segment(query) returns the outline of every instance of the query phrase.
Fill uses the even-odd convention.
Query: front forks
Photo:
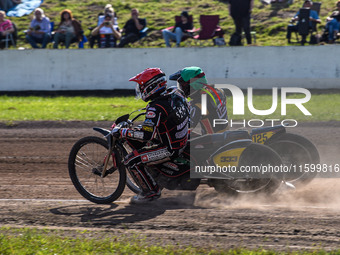
[[[109,148],[108,152],[104,159],[104,164],[103,169],[101,175],[101,176],[103,179],[106,175],[107,168],[109,160],[110,160],[110,157],[111,155],[114,162],[114,155],[112,153],[112,148],[113,147]]]

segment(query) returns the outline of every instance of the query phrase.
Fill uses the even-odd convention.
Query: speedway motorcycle
[[[206,184],[213,187],[219,192],[231,194],[242,193],[252,193],[259,192],[272,193],[281,185],[282,177],[271,173],[264,175],[260,173],[241,173],[237,170],[242,168],[259,167],[263,165],[278,166],[283,165],[280,156],[272,149],[265,145],[253,142],[251,137],[247,131],[240,130],[238,131],[227,131],[221,134],[212,134],[192,139],[182,154],[173,160],[156,165],[147,165],[147,170],[153,177],[160,187],[171,190],[196,190],[199,185]],[[75,187],[82,196],[95,203],[103,204],[110,203],[118,199],[123,192],[126,184],[133,191],[137,193],[140,191],[133,179],[129,169],[124,164],[124,157],[133,151],[126,139],[117,139],[114,135],[121,128],[132,128],[135,120],[146,114],[142,112],[130,120],[130,114],[123,115],[117,119],[110,130],[96,127],[92,128],[104,137],[90,136],[82,138],[74,144],[69,155],[68,165],[70,177]],[[190,171],[195,171],[196,166],[205,167],[217,167],[232,168],[235,172],[222,172],[213,176],[204,171],[194,178],[190,176]]]
[[[253,142],[266,145],[270,147],[279,154],[284,164],[287,166],[296,168],[305,164],[319,165],[320,161],[320,158],[318,150],[312,142],[303,136],[286,132],[285,126],[281,125],[270,127],[264,127],[253,129],[249,133]],[[310,182],[317,174],[316,172],[296,171],[291,171],[284,176],[285,181],[292,182],[295,186],[304,185]],[[169,80],[177,81],[180,76],[181,71],[179,71],[169,76]]]

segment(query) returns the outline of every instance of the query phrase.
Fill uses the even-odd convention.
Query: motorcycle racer
[[[190,98],[190,128],[193,129],[200,123],[201,125],[201,131],[202,135],[206,134],[210,134],[223,132],[228,129],[228,124],[222,125],[218,125],[215,127],[213,127],[213,119],[223,119],[228,120],[228,117],[226,103],[226,96],[223,90],[214,88],[213,84],[209,86],[205,74],[200,67],[192,66],[191,67],[187,67],[170,76],[170,80],[176,79],[178,83],[178,87],[182,90],[186,98]],[[207,115],[201,115],[201,98],[202,94],[207,94]]]
[[[212,85],[209,85],[204,73],[200,67],[192,66],[190,67],[186,67],[170,76],[170,80],[177,80],[178,89],[182,90],[186,98],[190,98],[190,127],[191,131],[200,123],[201,127],[201,135],[217,133],[222,133],[228,129],[228,124],[220,124],[213,128],[213,119],[223,119],[228,120],[228,117],[226,103],[226,96],[223,90],[214,88]],[[207,115],[201,115],[201,94],[207,94]],[[294,190],[295,186],[289,182],[283,181],[282,189],[289,189]],[[192,138],[198,135],[192,132],[191,133],[191,138]]]
[[[147,164],[153,165],[168,161],[178,156],[183,151],[187,144],[188,137],[189,115],[189,108],[184,97],[177,91],[167,91],[167,84],[164,72],[158,68],[148,68],[128,80],[137,82],[136,89],[142,100],[146,102],[150,101],[146,108],[146,116],[141,128],[130,129],[128,128],[122,128],[117,135],[127,140],[133,151],[125,157],[124,163],[130,170],[131,175],[142,190],[141,193],[131,198],[131,203],[141,203],[159,198],[161,194],[160,188],[146,169]]]

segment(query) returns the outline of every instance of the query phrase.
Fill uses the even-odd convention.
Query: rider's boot
[[[139,194],[132,197],[130,201],[131,204],[140,204],[158,199],[161,195],[161,190],[151,175],[146,171],[145,167],[141,164],[139,165],[134,165],[131,169],[130,167],[131,173],[131,174],[138,185],[141,189],[143,191]]]
[[[161,189],[157,187],[157,189],[156,190],[152,190],[145,192],[145,191],[139,194],[132,197],[130,201],[131,204],[141,204],[152,201],[158,199],[161,195]]]

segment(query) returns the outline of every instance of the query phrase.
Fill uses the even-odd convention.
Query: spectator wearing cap
[[[119,32],[119,28],[116,24],[114,26],[113,15],[109,13],[107,13],[102,23],[94,29],[92,30],[92,34],[94,37],[99,35],[99,42],[98,47],[101,48],[109,48],[116,47],[116,41],[121,38],[121,33]]]
[[[123,35],[119,44],[118,47],[123,47],[128,44],[131,43],[135,42],[140,39],[139,38],[139,33],[146,25],[146,20],[141,18],[139,18],[139,13],[138,9],[134,8],[131,11],[131,18],[128,20],[123,28],[122,33],[125,35]]]
[[[36,8],[34,12],[34,17],[30,24],[29,30],[27,32],[26,39],[30,44],[33,48],[39,48],[37,44],[38,43],[42,44],[41,48],[46,48],[47,43],[50,42],[51,38],[51,26],[49,18],[45,16],[44,11],[40,8]]]
[[[310,28],[312,28],[312,22],[321,23],[321,21],[319,17],[317,12],[314,10],[310,10],[309,25]],[[292,32],[298,32],[298,22],[296,25],[290,24],[287,29],[287,35],[286,37],[288,41],[288,43],[290,43],[291,35]],[[312,7],[313,3],[311,0],[305,0],[303,5],[303,9],[304,8],[310,9]],[[300,9],[296,14],[291,20],[291,22],[298,21],[300,12]]]
[[[165,43],[167,47],[171,47],[170,39],[171,40],[175,40],[176,42],[176,46],[179,47],[180,45],[180,43],[184,34],[188,32],[188,30],[192,30],[193,29],[193,25],[192,22],[189,21],[189,15],[187,11],[183,11],[181,14],[181,21],[177,22],[174,27],[172,32],[167,29],[164,29],[162,32]]]

